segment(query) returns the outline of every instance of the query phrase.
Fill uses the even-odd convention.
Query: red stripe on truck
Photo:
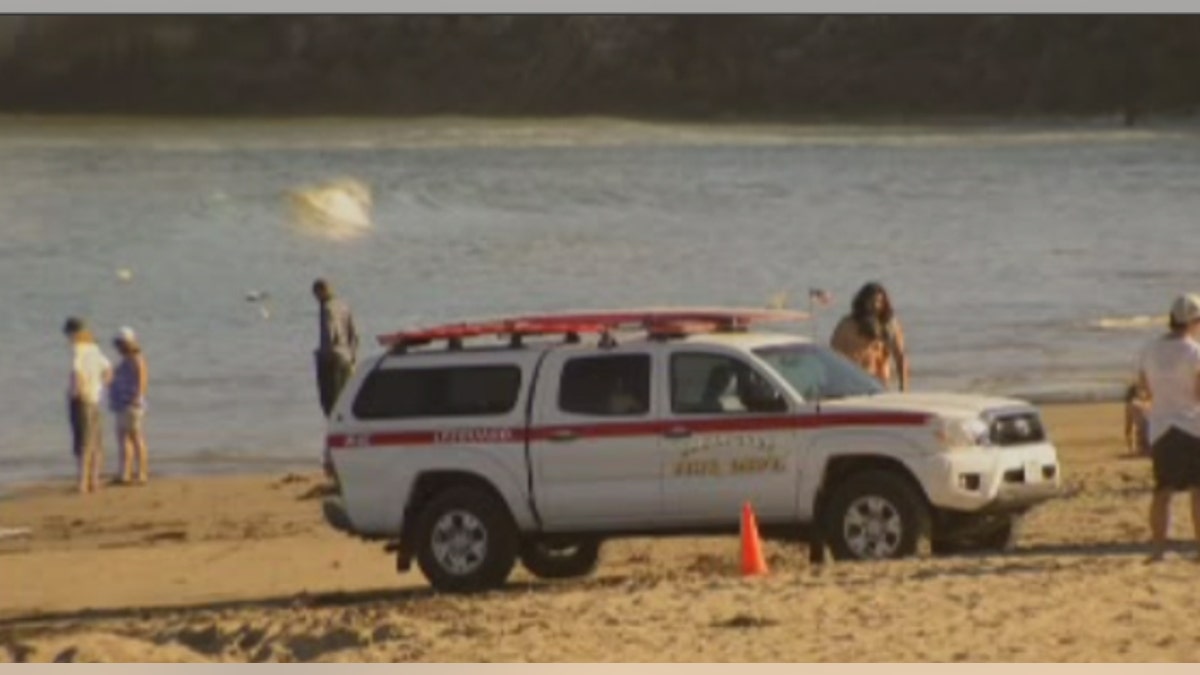
[[[327,436],[327,446],[332,449],[414,445],[523,443],[527,441],[546,441],[567,432],[578,438],[611,438],[661,435],[669,430],[685,429],[694,433],[718,433],[830,428],[839,427],[920,426],[928,421],[929,415],[912,413],[839,413],[785,416],[661,420],[648,422],[625,422],[554,425],[531,428],[483,427],[356,434],[335,434]]]

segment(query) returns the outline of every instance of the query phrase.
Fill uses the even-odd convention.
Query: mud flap
[[[396,568],[398,572],[406,572],[410,570],[412,566],[412,556],[406,552],[400,541],[393,541],[386,543],[383,550],[387,553],[396,553]]]

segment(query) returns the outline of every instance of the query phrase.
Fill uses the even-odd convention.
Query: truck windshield
[[[756,349],[752,352],[764,361],[779,374],[806,400],[817,400],[876,394],[883,391],[882,385],[873,377],[851,362],[827,347],[810,344],[788,344]]]

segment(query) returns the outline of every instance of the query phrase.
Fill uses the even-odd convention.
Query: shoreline
[[[904,115],[866,114],[858,116],[834,115],[763,115],[666,116],[595,113],[563,114],[423,114],[401,115],[379,114],[259,114],[139,113],[25,112],[0,110],[0,131],[34,128],[60,132],[78,128],[93,127],[110,131],[131,131],[143,136],[156,128],[201,133],[230,126],[248,127],[337,129],[348,126],[370,129],[426,127],[432,129],[456,128],[501,131],[507,128],[533,127],[548,131],[577,128],[617,131],[651,131],[656,129],[737,133],[745,131],[747,141],[755,141],[754,133],[793,133],[797,140],[836,132],[869,134],[950,134],[991,132],[996,134],[1073,133],[1151,134],[1155,133],[1200,134],[1200,113],[1159,115],[1131,127],[1123,125],[1115,114],[1065,115]]]

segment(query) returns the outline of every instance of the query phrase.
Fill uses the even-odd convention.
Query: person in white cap
[[[1152,400],[1148,417],[1155,486],[1149,516],[1152,539],[1152,550],[1148,562],[1159,562],[1165,555],[1171,498],[1175,492],[1190,491],[1194,533],[1200,547],[1200,341],[1200,295],[1184,294],[1176,298],[1171,307],[1168,332],[1147,345],[1141,355],[1139,381]]]
[[[115,416],[120,460],[120,474],[117,482],[128,484],[135,482],[143,485],[148,479],[147,449],[143,429],[143,423],[145,412],[148,369],[135,333],[130,327],[121,327],[114,338],[113,343],[122,356],[122,361],[117,366],[111,383],[109,399],[111,409]]]

